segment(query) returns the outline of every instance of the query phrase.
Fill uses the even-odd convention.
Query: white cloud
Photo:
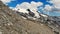
[[[36,2],[32,1],[31,3],[26,2],[20,3],[22,4],[17,4],[16,9],[17,10],[18,9],[23,9],[22,13],[23,11],[24,13],[24,9],[29,9],[34,13],[35,13],[35,15],[38,19],[39,17],[39,13],[37,12],[38,10],[37,11],[38,8],[37,7],[42,5],[44,4],[40,2]],[[20,11],[21,10],[19,10],[19,11]],[[26,11],[27,10],[25,10],[25,11]]]
[[[0,0],[1,1],[5,4],[11,2],[12,1],[16,1],[14,0]]]
[[[42,12],[52,11],[53,7],[54,6],[50,6],[48,3],[47,5],[44,6],[46,7],[39,7],[38,10],[41,14],[41,12],[44,13]]]
[[[20,4],[17,4],[16,8],[18,9],[22,8],[26,9],[30,7],[30,4],[28,2],[24,2]]]
[[[32,1],[31,3],[25,2],[24,2],[21,4],[17,4],[16,8],[25,8],[23,9],[31,8],[29,9],[33,8],[35,9],[39,6],[43,5],[44,4],[40,2],[36,2]]]
[[[44,10],[47,11],[51,11],[53,7],[49,5],[45,5],[45,6]]]
[[[46,1],[53,4],[52,6],[48,5],[45,5],[45,9],[44,7],[45,10],[43,11],[60,11],[60,0],[49,0],[51,1]]]
[[[60,0],[51,0],[48,2],[53,3],[54,6],[52,6],[58,9],[60,9]]]
[[[60,0],[52,0],[54,4],[55,8],[60,9]]]

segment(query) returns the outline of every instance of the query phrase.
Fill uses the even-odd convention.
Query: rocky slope
[[[7,7],[9,6],[5,6],[0,0],[0,34],[54,34],[54,32],[47,26],[46,25],[39,22],[32,20],[34,21],[28,20],[30,19],[27,20],[23,19],[22,16],[14,11],[12,11],[12,10]]]

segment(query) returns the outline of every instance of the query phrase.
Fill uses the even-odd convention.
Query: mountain
[[[19,12],[11,9],[9,9],[9,7],[5,5],[0,1],[0,34],[53,34],[58,33],[57,34],[60,32],[52,31],[52,30],[50,26],[50,23],[48,26],[48,22],[50,22],[51,19],[48,19],[52,17],[43,17],[47,15],[40,14],[40,18],[33,17],[31,14],[32,12],[28,14]],[[33,14],[34,14],[34,13],[33,12]],[[50,21],[48,21],[48,20],[49,20]],[[47,22],[46,23],[46,21],[47,21]],[[47,25],[46,26],[46,24],[47,24]],[[54,33],[54,32],[55,32],[56,33]]]
[[[17,12],[19,14],[24,17],[30,20],[34,20],[45,24],[50,27],[55,33],[57,32],[57,33],[60,33],[60,16],[50,16],[45,14],[41,14],[41,13],[39,13],[37,11],[36,12],[35,11],[33,12],[30,9],[27,10],[27,9],[25,9],[26,10],[22,9],[22,11],[20,11],[20,9]],[[38,13],[37,15],[39,15],[38,17],[40,18],[37,18],[37,16],[35,16],[36,13]],[[27,12],[23,12],[23,10]],[[22,13],[21,12],[22,12]],[[28,12],[28,13],[27,13]],[[32,13],[31,12],[32,12]],[[35,12],[35,13],[34,12]],[[33,13],[34,13],[34,14]],[[33,15],[33,16],[32,16]]]
[[[37,11],[32,12],[30,9],[22,9],[22,11],[20,11],[21,9],[18,10],[16,12],[22,16],[25,17],[24,19],[29,19],[29,20],[37,21],[41,23],[45,24],[50,27],[54,32],[59,34],[60,33],[60,16],[50,16],[45,14],[38,13]],[[39,18],[37,18],[37,16],[35,16],[37,12],[37,15],[40,15],[38,16]],[[24,12],[24,11],[26,11]],[[34,13],[34,12],[36,12]],[[21,12],[22,12],[22,13]]]

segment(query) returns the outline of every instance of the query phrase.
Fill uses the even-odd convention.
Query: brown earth
[[[35,21],[25,20],[18,14],[14,11],[13,11],[6,6],[1,2],[0,3],[0,34],[54,34],[54,33],[49,27],[45,25],[40,23],[39,25],[39,23]]]

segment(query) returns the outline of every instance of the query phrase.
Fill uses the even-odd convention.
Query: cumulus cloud
[[[54,6],[50,6],[49,4],[45,5],[45,7],[43,7],[43,6],[38,8],[38,11],[41,13],[45,12],[52,11],[53,7]]]
[[[52,0],[53,4],[54,2],[54,7],[58,9],[60,9],[60,0]]]
[[[45,5],[45,6],[44,10],[49,11],[51,11],[53,7],[49,5]]]
[[[60,0],[51,0],[48,2],[53,3],[53,7],[58,8],[56,9],[60,9]]]
[[[45,5],[44,9],[43,7],[44,11],[60,11],[60,0],[49,0],[51,1],[46,1],[53,4],[52,6],[48,5]]]
[[[5,4],[11,2],[12,1],[16,1],[14,0],[0,0],[1,1]]]
[[[36,2],[32,1],[31,3],[25,2],[24,2],[21,4],[17,4],[16,8],[25,8],[23,9],[31,8],[29,9],[33,8],[35,9],[39,6],[43,5],[44,4],[40,2]]]

